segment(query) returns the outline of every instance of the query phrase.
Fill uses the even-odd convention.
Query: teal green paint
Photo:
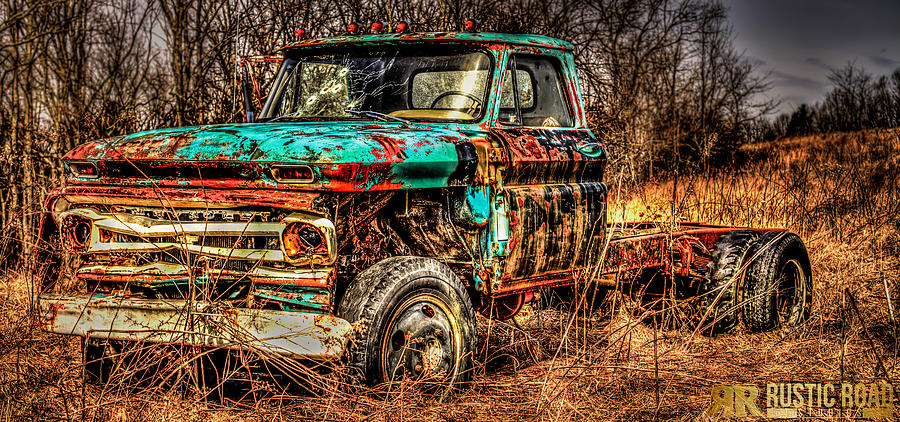
[[[281,303],[291,304],[316,309],[322,309],[326,306],[313,300],[318,296],[329,295],[328,290],[318,289],[310,289],[296,286],[284,285],[274,289],[264,288],[261,286],[257,286],[257,290],[253,292],[253,295],[259,298]],[[278,292],[292,293],[295,294],[299,293],[300,299],[285,298],[277,295]],[[272,293],[264,293],[265,290]]]
[[[572,50],[574,45],[565,41],[545,36],[526,34],[514,34],[483,32],[425,32],[421,33],[393,33],[368,35],[331,37],[327,38],[304,40],[286,47],[283,49],[319,47],[333,45],[357,44],[364,45],[385,43],[386,44],[407,44],[415,42],[449,42],[495,44],[499,43]]]
[[[490,217],[490,204],[488,192],[488,187],[484,186],[476,186],[474,187],[468,187],[466,191],[466,202],[469,208],[472,218],[472,223],[478,226],[486,225]]]
[[[474,271],[473,272],[473,278],[475,282],[475,290],[481,292],[485,291],[485,282],[479,274],[479,269],[481,268],[480,266]]]
[[[228,124],[145,131],[114,139],[98,141],[95,148],[85,148],[86,155],[66,157],[71,160],[121,160],[123,156],[132,161],[171,162],[202,162],[206,161],[249,162],[263,165],[280,164],[315,164],[330,168],[351,164],[374,168],[388,166],[390,171],[374,172],[357,186],[343,187],[367,190],[378,184],[394,184],[393,188],[426,188],[447,186],[449,177],[459,165],[456,144],[470,139],[460,130],[473,131],[472,127],[461,125],[418,123],[408,126],[395,123],[364,121],[329,121],[325,122],[285,122],[246,124]],[[316,183],[307,187],[328,188],[333,181],[323,179],[319,166],[312,166],[318,177]],[[273,180],[265,180],[275,188],[276,184]]]
[[[599,142],[595,142],[593,143],[589,143],[579,147],[578,151],[587,156],[597,158],[601,158],[605,156],[606,152],[601,143]]]

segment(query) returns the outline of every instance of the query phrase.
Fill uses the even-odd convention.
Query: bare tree
[[[743,140],[755,116],[767,107],[751,100],[766,87],[764,81],[753,76],[752,67],[735,52],[726,9],[718,0],[413,0],[402,2],[387,0],[67,0],[0,0],[0,122],[2,149],[0,215],[16,245],[29,245],[29,228],[37,224],[34,215],[47,188],[60,180],[58,158],[78,143],[149,128],[235,121],[241,116],[236,78],[240,57],[274,54],[280,46],[293,41],[293,31],[303,27],[318,37],[341,34],[349,21],[365,25],[376,20],[393,25],[410,18],[418,31],[459,31],[465,18],[479,18],[485,31],[544,34],[572,41],[592,127],[603,135],[616,158],[637,170],[652,169],[654,160],[714,163],[717,156]],[[879,88],[879,103],[898,96],[899,74]]]

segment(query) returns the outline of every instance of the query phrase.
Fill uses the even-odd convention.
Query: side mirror
[[[248,123],[253,123],[255,120],[255,113],[252,96],[253,92],[249,74],[250,76],[249,64],[246,60],[241,63],[241,82],[245,120]]]

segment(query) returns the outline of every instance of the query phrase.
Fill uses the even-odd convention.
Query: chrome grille
[[[212,258],[204,257],[200,259],[196,256],[190,256],[191,262],[185,264],[185,256],[179,252],[155,252],[140,254],[136,262],[138,266],[158,262],[180,264],[185,266],[200,267],[218,270],[223,270],[241,272],[248,272],[260,264],[258,261],[238,260],[219,258]]]
[[[89,208],[67,210],[59,215],[60,221],[89,221],[90,239],[82,252],[101,254],[138,254],[164,251],[178,255],[178,250],[193,255],[232,260],[269,261],[284,261],[284,255],[281,250],[280,239],[284,224],[280,222],[228,221],[232,218],[239,218],[240,214],[234,212],[214,214],[204,213],[200,218],[219,216],[227,221],[178,221],[149,217],[147,213],[159,217],[173,217],[158,213],[151,213],[142,208],[128,208],[132,211],[141,209],[143,213],[101,213]],[[248,218],[270,218],[272,213],[251,213]]]
[[[164,252],[173,256],[196,257],[234,261],[267,262],[284,262],[295,266],[332,264],[336,258],[336,244],[334,224],[326,218],[302,212],[248,211],[230,209],[214,211],[176,210],[153,209],[128,206],[111,206],[104,209],[82,207],[65,210],[54,216],[66,234],[64,245],[69,245],[71,251],[82,255],[114,256],[118,259],[158,252]],[[281,244],[286,226],[309,224],[323,234],[327,248],[306,257],[286,256]],[[188,216],[190,220],[172,220]]]
[[[180,239],[176,237],[147,237],[143,238],[139,236],[117,233],[113,233],[112,241],[120,243],[149,243],[153,244],[182,243],[184,242],[196,244],[207,247],[243,249],[253,249],[276,250],[280,250],[280,238],[277,236],[223,236],[212,235],[206,236],[198,236],[197,240],[193,242],[186,242],[190,239]]]

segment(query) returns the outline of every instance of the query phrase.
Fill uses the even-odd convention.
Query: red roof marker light
[[[356,23],[351,23],[347,25],[347,31],[349,35],[359,35],[361,31],[361,30],[360,26]]]
[[[468,19],[470,20],[465,21],[463,25],[463,30],[466,32],[478,32],[479,30],[479,21],[472,19]]]
[[[386,26],[384,22],[376,21],[377,22],[373,22],[370,26],[370,32],[373,34],[379,34],[384,32],[386,27]]]
[[[307,34],[307,31],[304,29],[298,29],[294,31],[295,38],[302,39],[306,38]]]
[[[411,31],[412,23],[408,20],[403,20],[405,21],[401,21],[396,25],[395,32],[400,33],[406,33]]]

